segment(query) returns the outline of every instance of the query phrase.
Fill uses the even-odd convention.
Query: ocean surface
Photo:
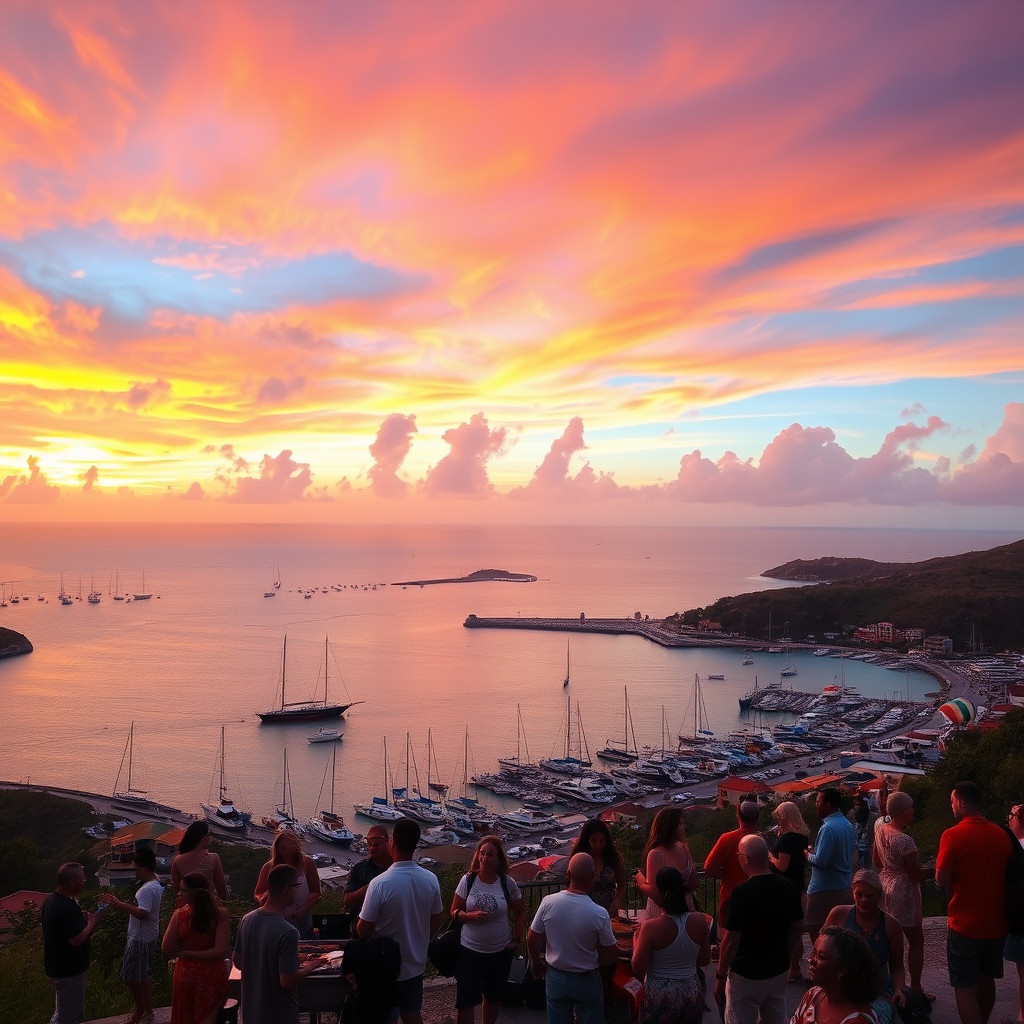
[[[3,775],[8,780],[65,786],[103,793],[113,792],[130,726],[134,721],[133,783],[155,799],[192,812],[216,793],[221,727],[225,727],[225,775],[230,796],[258,819],[281,800],[286,746],[295,813],[304,819],[330,802],[329,745],[306,742],[320,723],[262,726],[255,713],[279,702],[282,642],[287,634],[289,700],[322,695],[325,637],[330,639],[329,680],[331,699],[354,700],[337,753],[335,808],[351,819],[353,802],[384,794],[384,737],[395,785],[405,785],[409,735],[411,783],[426,789],[428,729],[432,740],[431,780],[460,785],[468,732],[469,773],[496,770],[495,758],[516,752],[518,704],[533,758],[563,752],[567,703],[577,706],[591,752],[624,732],[624,691],[627,687],[636,741],[657,746],[692,724],[694,677],[699,674],[710,725],[719,736],[744,723],[736,699],[755,685],[778,681],[784,655],[756,654],[753,666],[742,666],[742,650],[666,650],[639,638],[573,634],[569,641],[570,687],[564,691],[567,638],[558,633],[464,629],[469,612],[484,616],[625,617],[640,612],[655,618],[709,603],[721,596],[788,585],[760,578],[760,572],[790,559],[837,555],[911,562],[1020,540],[1019,532],[931,530],[499,527],[147,526],[74,527],[5,525],[0,556],[0,581],[29,600],[0,609],[0,623],[30,637],[33,654],[0,661]],[[846,661],[846,682],[867,695],[901,694],[917,700],[936,688],[933,678]],[[483,567],[535,574],[537,583],[477,583],[405,588],[389,585],[402,580],[460,576]],[[790,686],[815,692],[836,679],[839,661],[805,655]],[[144,584],[153,600],[114,602],[111,591],[139,592]],[[82,599],[63,607],[57,598],[62,576],[66,590]],[[282,583],[276,597],[264,598],[278,572]],[[94,585],[103,600],[91,606],[84,597]],[[705,681],[708,673],[725,673],[723,681]]]

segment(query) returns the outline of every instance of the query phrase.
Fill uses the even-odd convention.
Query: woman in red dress
[[[183,876],[181,892],[183,905],[174,911],[162,941],[162,950],[169,958],[177,958],[174,972],[170,1024],[213,1024],[227,994],[230,951],[230,933],[228,913],[216,900],[211,892],[209,879],[198,871]]]

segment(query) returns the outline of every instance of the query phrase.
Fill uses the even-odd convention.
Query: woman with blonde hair
[[[285,919],[294,925],[303,939],[312,939],[312,908],[322,897],[321,883],[315,864],[309,856],[305,854],[299,837],[291,831],[283,829],[277,833],[272,846],[272,856],[262,867],[254,892],[254,898],[259,906],[263,906],[269,896],[268,881],[272,869],[281,864],[287,864],[294,868],[298,876],[297,885],[292,891],[292,903],[285,912]]]
[[[451,920],[461,925],[460,942],[456,963],[456,1007],[458,1024],[473,1024],[476,1006],[482,1004],[482,1024],[494,1024],[499,1014],[501,993],[506,983],[510,967],[526,925],[525,901],[515,881],[508,875],[509,865],[501,840],[490,834],[479,841],[470,865],[470,871],[462,877],[455,891],[450,911]]]
[[[801,814],[799,807],[789,800],[778,805],[772,813],[777,825],[777,836],[773,851],[769,855],[772,867],[790,880],[801,894],[801,905],[806,908],[806,851],[809,835],[809,829]],[[799,932],[791,938],[789,981],[801,981],[801,962],[803,951],[803,934]]]
[[[916,844],[906,831],[914,819],[914,804],[910,795],[899,790],[888,796],[885,807],[887,817],[876,823],[872,859],[880,874],[883,894],[881,907],[901,927],[908,946],[907,961],[910,987],[930,1001],[934,1001],[934,996],[923,991],[921,979],[924,960],[921,883],[924,873],[920,863]]]
[[[880,1024],[892,1024],[896,1015],[896,1007],[904,1005],[904,943],[902,930],[895,920],[881,911],[882,883],[878,873],[869,869],[861,869],[854,874],[852,881],[853,904],[833,907],[826,920],[825,926],[845,929],[861,936],[867,943],[879,967],[883,990],[873,1001],[872,1008]]]

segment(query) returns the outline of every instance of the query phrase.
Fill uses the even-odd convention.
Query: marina
[[[798,721],[840,676],[880,715],[853,733],[836,730],[828,750],[854,750],[899,702],[934,708],[941,685],[923,664],[887,671],[888,660],[858,649],[842,660],[814,655],[821,641],[771,652],[739,637],[689,636],[681,647],[656,614],[698,604],[707,594],[778,585],[735,575],[807,550],[804,531],[705,532],[681,546],[678,531],[612,531],[613,545],[595,530],[347,530],[343,536],[321,528],[297,533],[281,528],[91,529],[69,533],[19,527],[16,546],[25,565],[7,570],[6,592],[44,595],[4,610],[4,623],[32,640],[33,653],[0,661],[0,694],[12,726],[4,742],[11,779],[104,794],[127,791],[116,770],[134,721],[131,789],[143,790],[151,805],[205,815],[201,803],[220,809],[221,736],[224,732],[224,794],[253,836],[281,803],[286,748],[292,817],[303,824],[330,803],[317,798],[330,750],[337,747],[335,809],[355,836],[395,810],[392,790],[405,775],[405,733],[419,761],[422,788],[411,770],[408,798],[443,805],[438,828],[476,826],[522,807],[557,816],[606,805],[590,801],[660,799],[676,790],[699,792],[729,771],[762,772],[805,756],[786,752],[814,747],[825,721],[808,730]],[[60,605],[60,577],[79,576],[78,550],[88,549],[96,578],[140,579],[143,564],[153,600],[89,603]],[[350,706],[342,719],[260,725],[259,712],[281,708],[282,640],[287,633],[286,703],[324,701],[325,635],[341,642],[330,664],[330,703]],[[485,580],[472,587],[375,587],[366,581],[444,577],[466,564],[528,567],[538,580],[522,588]],[[757,680],[777,682],[796,648],[800,674],[783,688],[801,697],[786,710],[739,707]],[[567,773],[539,772],[537,764],[566,758],[565,711],[570,704],[589,746]],[[884,535],[827,530],[820,543],[835,551],[856,543],[883,552]],[[695,728],[691,692],[700,676],[705,707]],[[470,613],[485,622],[518,623],[511,628],[464,628]],[[273,601],[262,598],[279,565],[281,584]],[[429,730],[434,750],[427,778],[425,745]],[[339,732],[312,743],[321,727]],[[780,749],[757,748],[766,737]]]

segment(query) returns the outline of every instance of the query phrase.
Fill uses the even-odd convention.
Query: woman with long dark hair
[[[162,952],[170,958],[176,958],[173,980],[170,1024],[214,1024],[227,994],[229,967],[228,958],[231,954],[230,932],[228,912],[216,900],[206,876],[198,872],[190,872],[182,878],[180,907],[174,911],[162,941]]]
[[[663,913],[642,923],[635,939],[632,963],[633,972],[644,984],[644,993],[639,1012],[639,1024],[699,1024],[703,1016],[704,996],[704,979],[698,968],[710,963],[711,953],[707,921],[703,914],[689,911],[687,904],[688,890],[679,871],[672,866],[658,870],[655,880]]]
[[[589,897],[608,911],[612,921],[616,919],[626,892],[627,882],[625,868],[621,857],[615,845],[611,830],[605,822],[599,819],[591,819],[585,822],[569,854],[570,858],[578,852],[588,853],[594,861],[595,881]]]
[[[690,909],[694,908],[692,893],[693,861],[686,838],[685,821],[681,807],[663,807],[653,819],[643,857],[644,871],[638,870],[635,876],[637,887],[647,898],[646,912],[648,917],[656,916],[662,912],[660,901],[661,895],[655,882],[658,872],[664,867],[673,867],[678,870],[688,891],[687,905]]]
[[[188,826],[179,845],[178,852],[171,865],[171,878],[173,889],[176,895],[180,894],[183,879],[186,874],[197,871],[205,876],[221,901],[227,898],[226,881],[222,865],[218,855],[209,851],[211,837],[209,824],[204,820],[196,820]]]
[[[476,1006],[482,1004],[482,1024],[495,1024],[500,1008],[500,996],[526,923],[525,902],[515,880],[508,875],[509,863],[501,839],[490,834],[479,841],[468,872],[459,882],[450,909],[451,919],[461,925],[460,943],[456,963],[456,996],[457,1024],[473,1024]]]

